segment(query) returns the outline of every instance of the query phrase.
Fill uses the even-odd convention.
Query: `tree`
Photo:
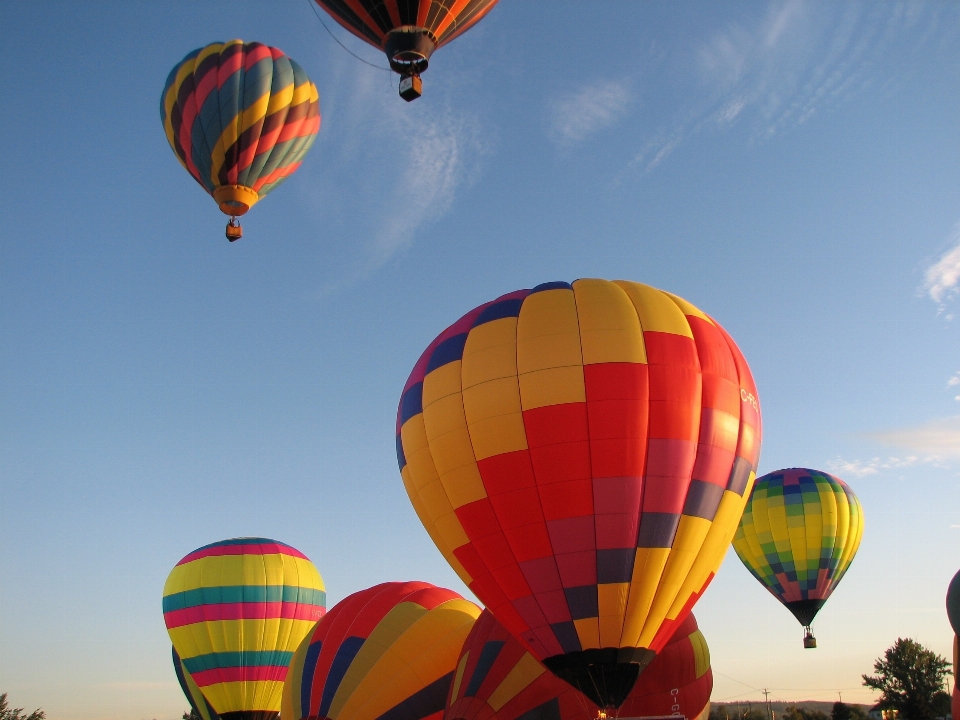
[[[192,708],[188,711],[183,713],[182,720],[203,720],[199,714],[195,709]]]
[[[818,710],[812,710],[794,706],[788,706],[785,710],[782,716],[783,720],[828,720],[827,714]]]
[[[876,676],[863,675],[863,685],[882,692],[878,706],[884,710],[896,710],[902,720],[929,720],[946,715],[949,711],[950,697],[944,690],[944,679],[951,665],[945,659],[910,639],[898,638],[895,644],[886,650],[883,658],[878,658],[873,665]]]
[[[28,715],[23,714],[23,708],[9,709],[7,698],[7,692],[0,694],[0,720],[45,720],[45,712],[38,708]]]

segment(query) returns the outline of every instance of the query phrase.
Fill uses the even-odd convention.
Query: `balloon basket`
[[[809,627],[807,627],[805,633],[803,640],[803,645],[805,649],[813,649],[817,648],[817,641]]]
[[[419,75],[410,75],[401,77],[399,88],[399,94],[405,101],[410,102],[422,96],[422,81]]]
[[[242,237],[242,227],[234,216],[232,217],[226,226],[225,235],[229,242],[234,242]]]

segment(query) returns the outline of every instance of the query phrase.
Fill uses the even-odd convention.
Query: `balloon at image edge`
[[[759,403],[750,370],[736,345],[716,322],[681,298],[639,283],[585,279],[573,283],[555,282],[511,293],[472,310],[438,336],[419,358],[404,388],[398,410],[397,453],[403,482],[417,514],[446,560],[495,617],[553,672],[603,707],[619,707],[644,667],[662,649],[712,579],[732,539],[753,481],[761,440]]]
[[[325,611],[324,584],[315,566],[300,552],[286,544],[263,538],[236,538],[207,545],[185,556],[171,571],[165,584],[163,598],[164,621],[176,652],[185,669],[221,720],[276,720],[280,709],[282,688],[291,658],[301,640],[312,630]]]
[[[223,213],[230,216],[225,235],[231,242],[242,237],[242,229],[236,220],[297,170],[312,145],[320,127],[319,95],[316,87],[299,65],[279,50],[259,43],[233,40],[223,43],[214,43],[192,51],[170,71],[161,97],[160,114],[167,140],[181,164],[216,202]]]
[[[549,672],[486,610],[477,621],[462,648],[443,720],[511,720],[522,717],[534,717],[540,720],[596,720],[598,707],[575,689]],[[681,624],[669,642],[640,677],[619,709],[619,716],[707,718],[713,683],[708,646],[691,612]]]
[[[367,718],[440,719],[461,648],[481,609],[452,591],[421,582],[392,582],[375,586],[349,596],[333,607],[301,643],[290,664],[290,671],[284,687],[281,720],[299,720],[319,717],[328,720]]]
[[[317,4],[342,26],[362,40],[385,53],[392,70],[401,75],[400,96],[409,102],[421,96],[422,88],[419,75],[427,69],[432,53],[438,48],[464,33],[488,13],[499,0],[469,0],[452,4],[444,0],[415,0],[404,2],[397,0],[315,0]]]
[[[861,503],[848,485],[838,478],[825,472],[803,468],[790,468],[769,473],[756,480],[733,542],[736,553],[753,576],[791,612],[805,629],[804,647],[815,648],[817,644],[809,625],[849,568],[860,544],[863,531],[863,513]],[[811,538],[817,542],[815,547],[810,545]]]

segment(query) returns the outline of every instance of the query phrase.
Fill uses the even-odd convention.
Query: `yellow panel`
[[[616,284],[605,280],[583,279],[573,283],[579,323],[583,365],[615,362],[646,363],[646,356],[644,342],[636,310],[626,293]]]
[[[397,640],[419,620],[429,612],[426,608],[414,602],[399,602],[385,615],[370,633],[357,653],[343,677],[330,706],[328,716],[337,717],[342,709],[366,677],[369,672]]]
[[[599,628],[599,619],[594,617],[575,620],[573,622],[579,638],[582,649],[596,649],[601,647],[600,643]]]
[[[173,628],[167,631],[182,658],[187,659],[212,652],[232,652],[255,649],[255,642],[264,635],[276,637],[281,623],[292,623],[291,635],[302,638],[316,624],[315,620],[297,620],[276,618],[266,620],[256,619],[212,621]],[[180,647],[196,649],[200,652],[181,653]]]
[[[445,473],[441,477],[441,482],[445,490],[451,505],[455,509],[469,503],[487,497],[479,470],[471,455],[470,462],[460,467]]]
[[[438,400],[461,391],[461,379],[460,374],[461,364],[458,360],[439,367],[427,374],[423,380],[422,399],[422,407],[426,408]]]
[[[543,665],[528,653],[525,653],[507,675],[498,687],[491,693],[487,702],[495,712],[499,712],[501,708],[526,688],[546,671]]]
[[[649,647],[678,594],[697,556],[711,526],[711,521],[697,517],[681,515],[673,545],[658,586],[654,600],[638,642],[638,647]]]
[[[428,446],[428,442],[422,412],[408,419],[401,427],[401,440],[405,455],[409,460],[409,455],[418,451]]]
[[[461,647],[480,612],[480,608],[466,600],[452,600],[438,606],[420,618],[382,655],[338,713],[331,711],[328,716],[333,720],[366,720],[379,717],[415,692],[448,673],[457,663]]]
[[[515,376],[485,382],[463,391],[463,403],[475,456],[477,461],[503,453],[526,449],[527,445],[521,410],[519,382]]]
[[[462,360],[462,387],[466,389],[480,383],[499,378],[517,376],[516,338],[517,318],[511,317],[485,323],[472,329],[468,335],[465,345]]]
[[[471,425],[483,420],[521,412],[519,380],[515,375],[510,377],[497,379],[475,385],[463,392],[463,405],[467,423]]]
[[[683,312],[665,293],[649,286],[638,283],[623,281],[615,281],[626,293],[630,298],[638,314],[641,326],[644,332],[663,332],[681,335],[692,338],[692,332]]]
[[[455,674],[452,685],[450,700],[451,705],[457,700],[462,681],[465,668],[469,660],[470,654],[468,649],[461,657],[455,672]]]
[[[559,367],[519,375],[520,389],[523,411],[552,405],[567,403],[585,402],[585,390],[582,365]]]
[[[637,647],[640,635],[646,622],[659,583],[670,553],[670,548],[638,548],[636,552],[625,619],[622,640],[619,647]]]
[[[518,412],[513,414],[491,418],[471,424],[469,430],[476,460],[480,461],[500,454],[528,449],[522,414]]]
[[[616,583],[612,584],[598,584],[599,619],[600,643],[601,647],[620,647],[623,625],[630,585],[626,583]]]
[[[526,297],[522,305],[517,327],[517,367],[520,374],[547,368],[580,365],[582,361],[576,305],[573,292],[565,288],[534,293]]]
[[[435,525],[437,530],[451,550],[458,548],[468,543],[469,539],[464,530],[459,520],[454,512],[451,512],[446,515],[436,518]]]
[[[431,439],[430,449],[436,469],[441,478],[447,473],[468,464],[474,464],[475,460],[467,427],[461,427]]]
[[[702,677],[710,667],[710,659],[709,650],[704,637],[699,629],[692,633],[689,637],[694,653],[695,663],[695,671],[697,679]]]
[[[685,315],[697,317],[707,322],[712,325],[715,325],[712,319],[691,303],[680,297],[665,291],[661,291],[666,295],[676,304]]]
[[[432,405],[424,407],[423,414],[427,440],[433,451],[433,441],[438,437],[459,429],[466,429],[466,423],[461,396],[457,394],[449,395],[436,401]],[[438,461],[438,471],[442,472]]]
[[[741,518],[745,504],[752,488],[754,477],[752,472],[743,496],[725,489],[712,524],[703,543],[702,548],[687,576],[673,604],[668,612],[667,617],[674,618],[678,616],[683,606],[692,594],[702,592],[711,574],[717,572],[725,557]]]
[[[432,482],[420,489],[418,497],[428,517],[433,521],[437,518],[442,517],[453,510],[445,490],[441,482],[438,480]]]
[[[244,682],[238,681],[207,686],[201,689],[205,697],[219,714],[241,711],[247,709],[252,709],[270,711],[279,711],[280,707],[283,687],[283,681]]]

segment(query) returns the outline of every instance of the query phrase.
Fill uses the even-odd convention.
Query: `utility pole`
[[[763,689],[762,692],[764,694],[767,707],[768,715],[768,720],[772,720],[771,709],[769,699],[769,692],[767,689]]]

